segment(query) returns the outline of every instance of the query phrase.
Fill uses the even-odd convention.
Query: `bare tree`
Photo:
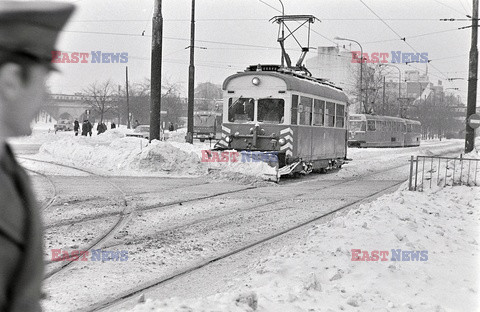
[[[195,105],[197,110],[215,110],[215,100],[222,99],[222,88],[210,82],[206,82],[204,83],[199,83],[195,89],[195,99],[196,97]]]
[[[385,111],[383,95],[383,79],[385,68],[377,65],[373,65],[363,64],[362,83],[362,88],[360,91],[360,69],[356,67],[352,68],[351,77],[351,87],[346,90],[355,97],[355,102],[359,103],[363,103],[364,106],[358,105],[357,112],[360,113],[372,113],[381,114]]]
[[[131,115],[131,122],[137,120],[142,124],[148,124],[150,119],[150,79],[146,79],[140,83],[129,83],[129,111]],[[179,94],[180,88],[179,84],[166,81],[162,86],[162,95],[161,110],[167,112],[166,120],[162,116],[162,122],[170,122],[174,123],[178,122],[179,117],[186,116],[185,108],[186,108]],[[125,88],[121,87],[118,95],[119,107],[119,114],[122,123],[126,123],[127,119],[126,95]]]
[[[82,92],[83,96],[83,101],[90,106],[93,114],[100,117],[100,123],[103,122],[105,114],[109,112],[114,113],[116,110],[118,104],[114,87],[111,81],[109,80],[102,83],[95,82],[91,84]]]

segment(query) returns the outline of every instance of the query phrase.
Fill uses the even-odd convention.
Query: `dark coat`
[[[43,256],[42,227],[38,208],[31,187],[29,178],[24,170],[16,161],[7,144],[6,149],[0,153],[0,273],[0,311],[10,311],[21,312],[40,311],[41,284],[43,277]]]

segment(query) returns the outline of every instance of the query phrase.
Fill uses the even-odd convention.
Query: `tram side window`
[[[344,117],[345,112],[344,105],[340,104],[336,104],[336,127],[338,128],[342,128],[344,127],[345,115]]]
[[[300,104],[302,108],[300,111],[299,109],[300,115],[299,125],[311,125],[312,113],[312,105],[313,99],[311,98],[301,96],[300,99]]]
[[[229,98],[228,114],[228,118],[229,122],[238,122],[236,123],[253,121],[254,117],[254,98],[245,98],[239,97],[241,98]]]
[[[330,127],[334,127],[335,125],[335,103],[329,102],[327,102],[326,105],[326,126]]]
[[[367,123],[367,130],[370,131],[375,131],[376,129],[375,125],[375,121],[373,120],[368,120]]]
[[[258,106],[257,121],[262,122],[276,124],[283,123],[284,115],[284,99],[273,99],[270,98],[266,99],[258,99]]]
[[[313,125],[319,126],[323,126],[324,124],[324,115],[325,105],[325,101],[323,101],[315,99],[314,102],[314,108]]]
[[[376,124],[376,130],[383,131],[385,131],[385,121],[377,121]]]
[[[292,95],[291,119],[291,123],[292,125],[296,125],[297,123],[297,116],[298,100],[299,96],[297,95]]]
[[[349,130],[353,132],[364,131],[366,131],[366,125],[365,121],[361,121],[351,120],[349,122]]]

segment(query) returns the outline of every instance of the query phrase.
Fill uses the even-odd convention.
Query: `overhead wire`
[[[408,42],[407,42],[405,37],[403,37],[397,32],[376,13],[362,0],[359,0],[369,11],[377,17],[378,17],[380,21],[384,24],[394,33],[398,36],[400,40],[405,42],[411,49],[417,53],[420,53]],[[442,73],[442,71],[437,68],[432,64],[431,67],[444,76],[445,77],[441,79],[446,79],[447,77],[446,75]]]
[[[469,14],[464,5],[463,6],[463,2],[460,0],[458,0],[460,3],[465,12],[466,15],[470,15]]]
[[[442,2],[437,0],[432,0],[450,9],[463,16],[465,16],[465,14],[450,6]]]

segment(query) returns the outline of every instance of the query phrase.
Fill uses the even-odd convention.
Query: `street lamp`
[[[397,66],[390,64],[379,64],[379,66],[388,66],[396,68],[399,72],[399,83],[398,81],[399,87],[398,93],[399,111],[399,117],[401,114],[401,107],[400,103],[401,93],[401,71]]]
[[[363,92],[362,88],[363,80],[363,49],[360,43],[354,40],[340,37],[335,37],[334,40],[341,40],[354,42],[359,45],[359,46],[361,50],[361,54],[360,71],[360,101],[362,107],[363,101]],[[363,105],[364,106],[363,109],[366,114],[365,106]]]

